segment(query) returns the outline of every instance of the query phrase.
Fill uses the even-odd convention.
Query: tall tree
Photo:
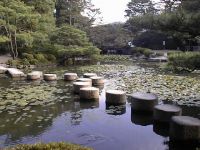
[[[13,59],[17,58],[19,53],[18,50],[19,47],[31,47],[32,45],[32,41],[33,41],[30,33],[36,30],[38,21],[39,15],[38,13],[34,12],[33,7],[28,6],[21,1],[19,0],[1,0],[0,3],[0,30],[0,38],[2,43],[1,44],[6,46],[7,44],[7,48],[11,54],[13,58]]]
[[[156,8],[154,6],[153,2],[150,0],[130,0],[132,1],[127,4],[128,9],[125,10],[126,14],[126,16],[130,17],[143,15],[151,13],[153,14],[156,13]]]
[[[81,29],[84,29],[85,26],[91,26],[94,21],[95,21],[97,17],[100,13],[100,10],[96,8],[95,7],[92,3],[91,0],[57,0],[56,3],[56,20],[57,26],[62,26],[63,24],[65,25],[67,24],[72,25]]]

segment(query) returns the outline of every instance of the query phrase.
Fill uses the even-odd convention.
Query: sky
[[[103,19],[102,23],[104,24],[116,22],[125,22],[125,20],[126,20],[124,16],[125,14],[125,12],[124,12],[127,7],[127,5],[130,0],[92,0],[92,3],[98,8],[100,8],[101,14],[101,15],[103,18]]]

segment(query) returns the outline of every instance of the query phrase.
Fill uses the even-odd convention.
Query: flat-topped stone
[[[75,73],[65,73],[64,76],[64,80],[67,81],[73,81],[77,79],[78,77],[79,76]]]
[[[5,73],[7,70],[8,69],[2,66],[0,66],[0,74],[3,73]]]
[[[154,120],[156,121],[169,123],[171,121],[171,117],[174,116],[180,116],[182,113],[182,109],[180,107],[173,105],[167,104],[163,104],[165,105],[158,105],[154,107]]]
[[[57,80],[57,75],[55,74],[45,74],[43,75],[44,79],[44,80],[48,81],[52,81]]]
[[[137,93],[133,93],[131,96],[131,104],[134,111],[149,111],[153,112],[154,108],[154,106],[158,104],[158,98],[155,94],[151,93],[135,92]]]
[[[91,80],[92,78],[92,85],[103,85],[104,83],[104,78],[103,77],[95,76],[94,77],[90,77]]]
[[[172,119],[170,126],[170,139],[175,140],[192,141],[200,141],[200,120],[197,118],[195,118],[187,116],[173,116]]]
[[[92,79],[88,78],[79,78],[75,81],[80,82],[88,82],[92,83]]]
[[[42,78],[43,74],[41,71],[34,71],[32,72],[27,74],[27,79],[30,80],[37,80]]]
[[[23,72],[18,69],[14,68],[8,68],[7,71],[11,76],[13,78],[15,78],[24,77],[25,75]]]
[[[95,100],[99,99],[99,89],[94,87],[86,87],[84,88],[80,88],[80,93],[79,91],[80,97],[80,99],[87,100]]]
[[[126,93],[124,91],[118,90],[109,90],[107,91],[106,92],[106,103],[115,104],[122,104],[126,103]]]
[[[84,73],[83,77],[84,75],[84,78],[88,78],[93,77],[98,75],[95,73]]]
[[[74,93],[78,93],[77,94],[79,93],[81,88],[90,87],[91,87],[91,83],[89,82],[75,82],[74,81],[73,86]]]

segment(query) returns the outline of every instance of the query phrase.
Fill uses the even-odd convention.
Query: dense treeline
[[[46,55],[53,55],[58,58],[62,56],[61,60],[66,61],[69,59],[75,59],[76,56],[82,57],[93,58],[101,51],[91,44],[85,32],[79,29],[85,29],[90,27],[95,20],[95,16],[99,14],[99,10],[93,7],[88,10],[88,17],[83,16],[82,12],[92,5],[90,1],[80,0],[73,1],[71,0],[37,0],[33,1],[25,0],[0,0],[0,53],[5,53],[9,52],[14,59],[23,58],[29,54],[45,54],[44,62],[47,62],[49,57]],[[32,61],[31,57],[25,57],[26,61],[31,64],[33,62],[38,62],[36,61]],[[86,23],[81,22],[81,18],[87,18],[88,22]],[[66,7],[57,7],[63,5]],[[94,14],[90,13],[91,10]],[[68,5],[65,5],[67,1]],[[81,5],[77,4],[81,2]],[[24,62],[21,59],[20,62]]]
[[[184,49],[186,45],[187,46],[196,46],[200,41],[200,32],[199,28],[200,24],[200,0],[161,0],[156,3],[151,0],[144,0],[140,1],[136,0],[132,0],[128,4],[128,8],[126,11],[128,19],[126,26],[129,30],[136,34],[138,38],[142,34],[151,32],[160,33],[164,34],[166,36],[166,40],[171,41],[168,39],[173,39],[173,41],[176,41],[177,45],[180,49]],[[168,43],[166,43],[166,46],[171,45]]]

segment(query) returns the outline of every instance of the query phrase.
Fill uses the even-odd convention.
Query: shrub
[[[90,148],[88,148],[73,144],[66,143],[62,142],[58,143],[51,143],[45,144],[41,143],[32,145],[19,145],[15,147],[9,148],[4,149],[6,150],[93,150]]]
[[[37,62],[39,63],[48,63],[48,61],[43,54],[34,54],[34,58],[39,61]]]
[[[149,58],[152,53],[153,55],[153,51],[151,49],[139,47],[136,47],[132,49],[132,54],[136,56],[144,55],[145,57]]]
[[[22,54],[22,59],[25,58],[29,60],[35,59],[34,58],[33,54],[25,53]]]
[[[45,54],[45,58],[50,62],[56,62],[56,57],[54,55],[50,54]]]
[[[174,53],[170,53],[168,57],[169,57],[168,60],[169,58],[168,66],[170,66],[175,71],[181,72],[182,71],[186,71],[191,72],[197,69],[200,69],[200,52],[172,52]]]
[[[21,60],[20,59],[17,59],[13,60],[8,60],[7,64],[11,66],[16,66],[16,67],[20,65],[21,65]]]

